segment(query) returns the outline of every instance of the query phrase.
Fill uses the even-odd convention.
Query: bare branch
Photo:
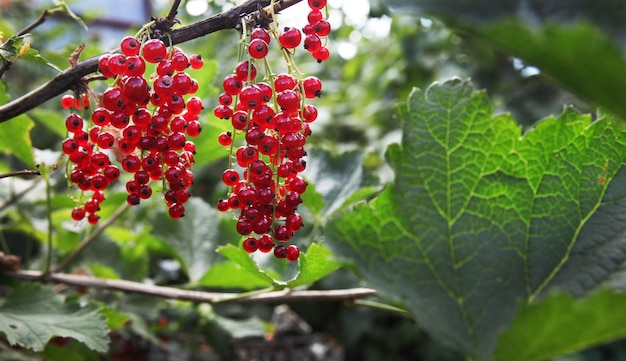
[[[361,288],[330,290],[305,290],[299,291],[286,289],[243,297],[237,293],[225,293],[194,291],[122,280],[105,279],[80,275],[56,273],[45,274],[38,271],[23,270],[12,272],[6,272],[5,274],[19,280],[25,281],[61,283],[69,285],[113,290],[143,294],[162,298],[211,303],[227,302],[238,303],[259,303],[292,302],[332,301],[353,300],[377,295],[376,291],[368,288]]]
[[[73,68],[67,69],[39,87],[24,95],[0,106],[0,123],[31,110],[58,95],[74,87],[81,78],[98,70],[97,62],[100,56],[96,56],[79,63]],[[240,17],[247,14],[251,14],[257,11],[259,6],[265,7],[270,4],[270,0],[250,0],[242,4],[222,13],[210,17],[184,27],[172,30],[170,34],[173,45],[180,44],[221,30],[237,28],[240,24]],[[303,0],[280,0],[275,3],[275,12],[281,11],[302,1]],[[109,53],[118,51],[117,49]]]
[[[21,171],[16,171],[0,174],[0,179],[3,178],[19,176],[30,175],[41,175],[41,172],[38,170],[19,170]]]

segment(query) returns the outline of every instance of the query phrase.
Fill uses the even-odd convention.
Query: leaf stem
[[[391,305],[380,302],[360,299],[357,299],[352,302],[357,305],[358,305],[371,307],[377,309],[394,312],[408,317],[409,313],[408,311]]]

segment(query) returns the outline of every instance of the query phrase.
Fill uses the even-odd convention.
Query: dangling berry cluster
[[[324,17],[322,10],[326,7],[327,0],[308,0],[308,4],[311,9],[307,17],[308,24],[303,27],[302,32],[298,28],[288,27],[284,28],[279,37],[279,41],[282,47],[286,49],[293,49],[298,47],[302,40],[302,33],[304,33],[304,43],[303,47],[320,63],[327,60],[330,56],[329,50],[325,45],[325,41],[331,30],[331,25]]]
[[[231,154],[231,166],[222,173],[222,182],[229,187],[229,198],[219,200],[217,206],[220,211],[232,211],[237,219],[236,230],[245,237],[243,244],[244,250],[250,253],[260,250],[265,253],[272,251],[275,256],[293,261],[298,259],[301,250],[295,245],[286,245],[303,226],[302,216],[296,212],[302,201],[300,196],[306,191],[307,183],[299,174],[306,166],[304,144],[311,132],[309,124],[317,118],[317,110],[313,105],[305,104],[304,99],[321,96],[322,82],[314,76],[304,77],[293,65],[292,50],[301,43],[301,32],[294,28],[288,28],[280,34],[273,29],[269,31],[261,27],[256,27],[248,34],[246,49],[248,57],[239,63],[232,74],[227,75],[222,84],[224,92],[218,98],[219,104],[214,110],[214,116],[231,122],[233,130],[219,135],[218,142],[229,149]],[[272,36],[277,39],[286,58],[290,59],[288,72],[275,75],[268,70],[264,81],[257,81],[257,62],[264,61],[264,69],[269,69],[267,58]],[[305,45],[311,41],[318,45],[306,48],[314,55],[326,51],[317,33],[308,34],[319,42],[305,40]],[[311,2],[313,11],[321,14],[321,2]],[[239,135],[246,143],[236,148],[235,141]],[[318,61],[326,60],[329,56],[317,56]],[[321,16],[315,23],[322,21]],[[320,32],[326,36],[329,32]]]
[[[114,78],[114,84],[103,92],[101,99],[101,105],[91,113],[91,127],[84,131],[82,123],[68,121],[68,130],[75,135],[63,144],[63,149],[75,165],[69,177],[82,190],[101,190],[121,175],[119,169],[110,162],[108,149],[115,155],[123,170],[131,174],[132,178],[126,184],[128,204],[135,205],[152,196],[151,181],[162,180],[165,187],[164,196],[169,208],[169,215],[176,220],[184,215],[184,204],[189,198],[188,190],[194,179],[189,167],[194,163],[195,145],[186,138],[199,136],[201,128],[198,118],[203,106],[199,97],[191,96],[198,88],[197,82],[186,73],[187,68],[200,69],[203,64],[202,59],[196,55],[189,57],[179,48],[169,49],[161,40],[151,39],[142,44],[137,38],[128,35],[120,43],[121,53],[101,56],[98,63],[100,72],[107,78]],[[97,165],[103,164],[103,168],[91,167],[101,172],[101,177],[91,169],[85,170],[86,159],[93,163],[100,159]],[[87,202],[84,207],[76,207],[73,218],[79,221],[82,208],[91,215]],[[146,63],[156,64],[156,73],[146,78]],[[103,178],[104,186],[94,180],[96,176],[98,181]]]

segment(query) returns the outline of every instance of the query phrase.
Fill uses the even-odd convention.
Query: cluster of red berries
[[[297,47],[300,42],[300,31],[291,27],[279,35],[258,26],[250,32],[247,47],[249,58],[240,62],[232,74],[227,75],[222,83],[224,92],[219,96],[219,104],[214,110],[215,117],[231,121],[233,131],[220,134],[218,140],[220,144],[230,149],[232,165],[222,173],[222,181],[229,189],[229,198],[218,200],[217,208],[221,211],[232,211],[237,219],[237,232],[246,237],[243,242],[243,249],[250,253],[258,250],[265,253],[272,251],[275,257],[294,261],[299,258],[300,250],[296,245],[285,245],[303,226],[302,216],[297,211],[307,186],[306,181],[298,175],[306,166],[304,144],[311,132],[309,124],[317,118],[317,110],[312,104],[305,105],[304,99],[321,96],[322,84],[318,78],[311,76],[305,78],[288,73],[266,74],[267,82],[257,82],[257,61],[264,60],[268,53],[272,33],[277,38],[282,48],[290,55],[289,49]],[[306,36],[318,40],[317,46],[308,47],[314,55],[328,50],[321,46],[319,35],[313,33]],[[234,143],[238,135],[243,137],[245,144],[238,147]],[[320,56],[317,60],[326,60],[329,56]],[[311,11],[322,14],[319,7]],[[305,40],[305,48],[311,40]],[[310,2],[319,6],[320,2]]]
[[[172,218],[177,219],[184,215],[184,204],[189,198],[188,189],[195,179],[189,168],[194,162],[195,144],[186,138],[198,136],[201,130],[199,115],[203,108],[202,101],[193,95],[198,88],[197,82],[186,73],[187,68],[199,69],[204,65],[201,57],[194,55],[189,57],[179,48],[168,49],[165,43],[157,39],[149,39],[142,44],[136,37],[128,36],[122,40],[120,46],[121,52],[102,56],[98,63],[100,72],[107,78],[114,78],[114,84],[102,93],[100,106],[91,113],[91,125],[85,132],[82,119],[74,114],[68,116],[67,129],[75,135],[63,142],[63,149],[75,165],[70,174],[70,180],[82,190],[94,190],[93,198],[82,206],[74,209],[72,216],[75,220],[81,220],[87,211],[90,223],[97,223],[95,212],[99,208],[90,206],[90,201],[104,200],[101,191],[120,176],[120,169],[111,164],[109,156],[114,155],[121,164],[122,169],[133,176],[126,184],[128,204],[135,205],[152,196],[151,181],[162,180],[165,187],[163,191]],[[146,79],[146,63],[156,64],[156,72]]]
[[[296,28],[290,27],[285,27],[279,37],[279,41],[282,47],[286,49],[293,49],[299,46],[302,41],[302,33],[304,33],[304,43],[303,47],[320,63],[326,60],[330,57],[330,53],[324,42],[331,30],[331,25],[324,17],[322,11],[326,5],[327,0],[308,0],[308,4],[311,10],[307,16],[308,24],[303,27],[302,31]]]

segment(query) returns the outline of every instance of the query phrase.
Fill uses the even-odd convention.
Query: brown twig
[[[174,24],[176,21],[176,14],[177,16],[179,5],[180,7],[181,0],[174,0],[169,12],[165,20],[171,24]]]
[[[3,178],[19,176],[30,175],[41,175],[41,172],[38,170],[19,170],[21,171],[16,171],[0,174],[0,179]]]
[[[143,294],[162,298],[211,303],[225,302],[240,303],[255,303],[332,301],[353,300],[377,295],[376,291],[368,288],[361,288],[330,290],[309,290],[297,291],[288,289],[257,294],[246,297],[240,297],[242,294],[209,292],[186,290],[177,288],[160,286],[124,280],[105,279],[81,275],[54,273],[45,274],[38,271],[21,270],[13,272],[6,272],[5,274],[21,281],[62,283],[69,285],[113,290]]]
[[[52,98],[72,88],[81,78],[98,70],[97,62],[100,56],[95,56],[79,63],[73,68],[67,69],[39,87],[22,96],[15,99],[6,104],[0,106],[0,122],[3,122],[26,112],[42,104]],[[183,43],[222,30],[237,28],[240,24],[240,16],[247,14],[251,14],[258,10],[259,5],[265,7],[270,4],[270,0],[250,0],[229,10],[194,23],[171,31],[170,36],[173,45]],[[302,1],[303,0],[285,0],[275,2],[275,12],[281,11]]]

